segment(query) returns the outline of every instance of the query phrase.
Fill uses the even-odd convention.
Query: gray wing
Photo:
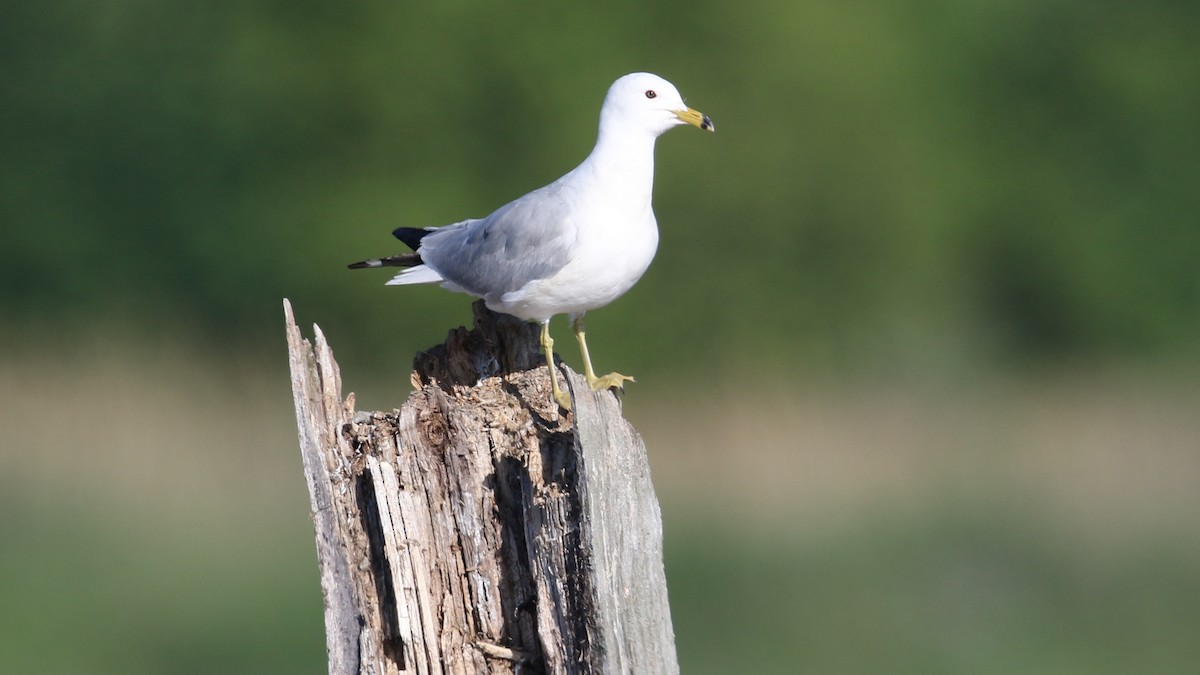
[[[444,278],[472,294],[483,297],[496,296],[518,290],[532,281],[551,276],[563,268],[571,258],[572,247],[576,240],[576,228],[571,216],[571,208],[558,185],[552,184],[528,194],[504,206],[485,218],[470,220],[440,228],[421,239],[419,252],[422,260]]]

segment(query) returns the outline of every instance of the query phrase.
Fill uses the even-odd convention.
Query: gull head
[[[601,111],[601,128],[621,132],[641,131],[655,137],[678,125],[689,124],[706,131],[715,131],[715,126],[708,116],[687,106],[675,86],[661,77],[648,73],[633,73],[619,78],[609,89]]]

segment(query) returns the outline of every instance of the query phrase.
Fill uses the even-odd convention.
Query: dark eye
[[[654,90],[646,90],[645,93],[646,98],[651,99],[652,99],[656,98],[657,94]]]

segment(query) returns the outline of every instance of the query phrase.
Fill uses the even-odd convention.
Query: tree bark
[[[445,673],[678,673],[662,560],[661,518],[641,438],[622,416],[613,392],[591,392],[581,377],[560,365],[574,399],[574,412],[563,412],[551,401],[546,366],[538,348],[537,327],[475,305],[475,330],[452,329],[446,342],[415,357],[414,392],[398,411],[355,413],[353,395],[342,401],[340,375],[325,337],[315,325],[315,346],[303,339],[285,299],[288,343],[301,451],[312,504],[325,613],[330,674]]]

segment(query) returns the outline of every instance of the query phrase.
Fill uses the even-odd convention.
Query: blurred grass
[[[324,672],[323,617],[313,549],[305,524],[303,503],[299,503],[291,518],[261,517],[242,494],[232,506],[245,509],[236,519],[208,516],[182,520],[159,513],[152,499],[133,504],[128,496],[96,494],[82,500],[63,483],[23,481],[17,485],[10,473],[2,483],[4,517],[0,521],[0,575],[5,581],[4,599],[0,602],[0,670],[9,673],[203,673]]]
[[[1195,417],[1200,391],[1182,370],[1175,378],[1115,371],[1106,375],[977,382],[969,391],[914,384],[722,387],[704,396],[702,388],[633,386],[625,410],[647,439],[666,522],[667,569],[683,672],[1173,673],[1200,657],[1191,629],[1200,618],[1200,423]],[[0,361],[0,428],[6,430],[0,468],[0,574],[7,582],[0,606],[0,672],[143,673],[322,672],[323,644],[319,588],[282,349],[274,363],[225,362],[214,355],[159,346],[110,343],[51,358],[30,347]]]
[[[682,672],[841,673],[1184,673],[1200,656],[1192,631],[1200,617],[1200,585],[1193,571],[1199,561],[1194,538],[1148,538],[1116,543],[1130,534],[1118,530],[1098,546],[1054,521],[1055,514],[1035,511],[1012,501],[1002,504],[932,497],[922,510],[895,513],[880,511],[817,536],[742,527],[718,520],[710,530],[695,522],[670,521],[677,528],[668,538],[667,564]]]

